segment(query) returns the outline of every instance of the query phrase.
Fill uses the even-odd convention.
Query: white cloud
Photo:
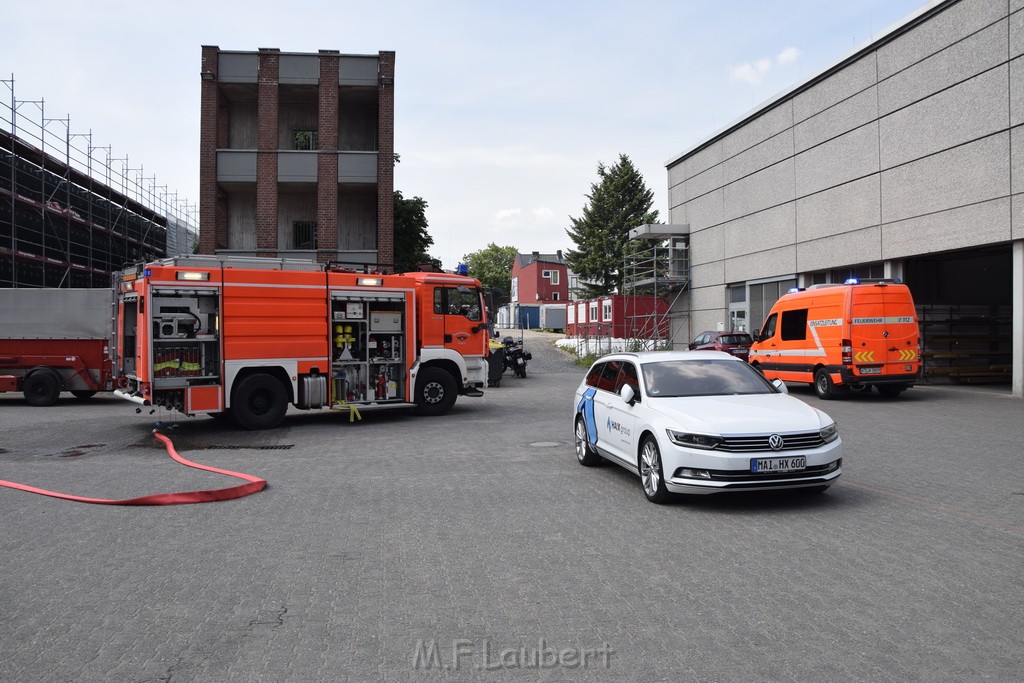
[[[796,62],[802,53],[798,48],[797,48],[791,46],[786,48],[776,56],[776,62],[780,65],[784,65]]]
[[[522,214],[522,210],[518,208],[514,208],[512,209],[503,209],[496,212],[493,217],[494,221],[499,223],[508,219],[517,217]]]
[[[745,82],[751,84],[759,84],[764,76],[776,66],[783,66],[796,62],[802,52],[796,47],[787,47],[773,57],[763,57],[752,62],[747,62],[729,68],[730,80]]]

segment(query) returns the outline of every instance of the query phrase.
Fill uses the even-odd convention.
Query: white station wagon
[[[778,379],[771,383],[744,361],[720,351],[669,352],[617,353],[604,356],[595,362],[576,391],[573,411],[576,456],[582,465],[593,466],[605,458],[641,476],[645,496],[654,503],[666,502],[675,493],[695,494],[801,488],[825,491],[842,474],[842,446],[835,423],[827,414],[787,394],[786,386]]]

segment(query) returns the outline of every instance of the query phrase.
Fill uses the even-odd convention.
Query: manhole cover
[[[534,442],[529,444],[530,447],[535,448],[553,448],[563,445],[559,442]]]

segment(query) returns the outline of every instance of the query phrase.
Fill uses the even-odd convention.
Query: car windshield
[[[641,366],[647,395],[654,398],[776,393],[775,389],[755,370],[745,363],[731,360],[704,359],[700,360],[676,360],[646,363]]]
[[[752,338],[747,334],[732,334],[728,335],[722,335],[720,338],[720,342],[724,344],[746,344],[748,345],[752,343]]]

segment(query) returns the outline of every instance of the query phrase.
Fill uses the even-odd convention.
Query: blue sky
[[[776,94],[824,69],[925,4],[925,0],[801,0],[713,2],[708,0],[605,2],[522,1],[514,4],[460,1],[295,2],[94,2],[6,0],[4,40],[0,42],[0,79],[14,78],[18,101],[45,99],[46,117],[70,117],[72,133],[92,132],[94,146],[112,145],[114,158],[126,156],[180,197],[198,202],[199,62],[203,43],[234,51],[271,47],[302,53],[334,48],[350,55],[396,51],[396,190],[427,200],[433,254],[451,268],[467,253],[492,243],[548,253],[574,247],[565,232],[572,216],[580,216],[599,162],[614,163],[620,153],[630,157],[653,192],[661,220],[668,221],[666,162]],[[10,103],[10,89],[0,86],[0,97]],[[19,114],[38,117],[38,111],[26,106]]]

